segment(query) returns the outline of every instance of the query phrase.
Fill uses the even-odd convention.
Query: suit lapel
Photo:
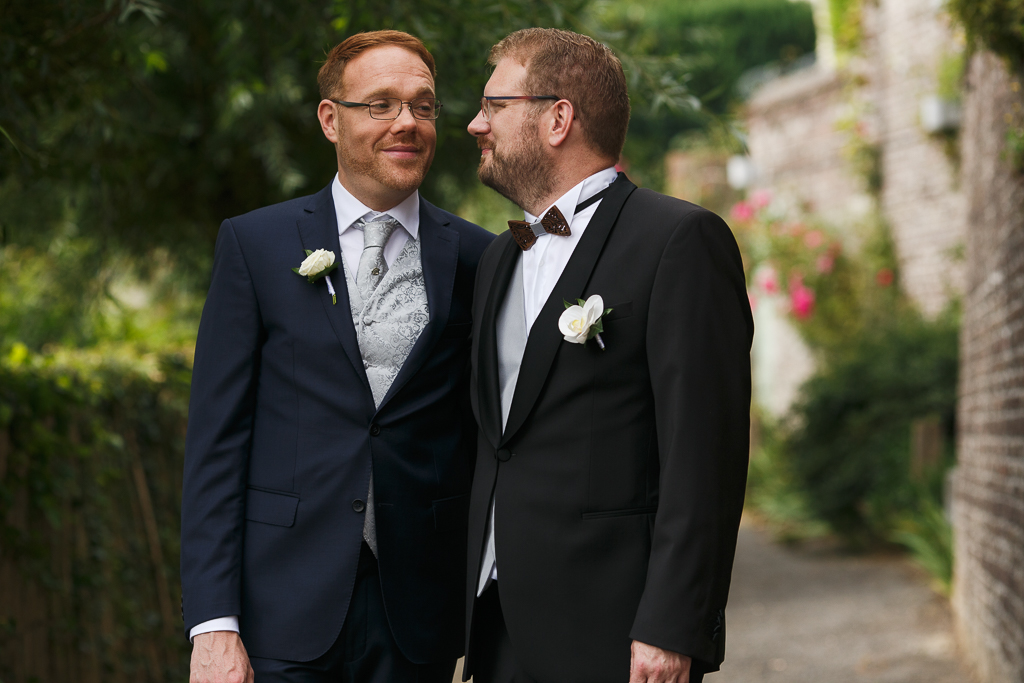
[[[496,330],[497,313],[504,300],[520,254],[520,249],[507,234],[498,238],[506,240],[486,293],[486,299],[477,336],[474,340],[477,375],[475,386],[477,393],[477,403],[481,428],[490,443],[497,449],[501,436],[501,415]]]
[[[347,285],[342,264],[331,275],[338,301],[334,304],[325,283],[316,283],[316,289],[331,325],[356,373],[369,393],[370,387],[365,372],[351,315]],[[304,249],[312,251],[321,248],[332,250],[340,261],[344,260],[340,245],[337,221],[331,188],[329,184],[325,189],[314,195],[304,209],[306,215],[299,219],[297,224]]]
[[[522,425],[536,401],[545,382],[556,353],[564,339],[557,327],[557,322],[564,309],[563,300],[572,301],[580,298],[621,210],[623,205],[636,186],[621,173],[618,178],[610,187],[608,195],[602,200],[545,304],[531,328],[524,353],[506,427],[498,445],[506,444]]]
[[[430,318],[378,408],[378,414],[393,396],[401,389],[423,364],[445,329],[449,317],[459,253],[459,235],[457,231],[449,227],[449,221],[434,207],[420,197],[420,223],[418,236]]]

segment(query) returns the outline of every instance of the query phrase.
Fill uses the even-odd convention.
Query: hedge
[[[190,351],[145,354],[125,345],[82,351],[60,350],[35,355],[19,344],[0,360],[0,683],[54,682],[185,681],[188,677],[188,650],[181,629],[178,565],[181,475],[191,361]]]

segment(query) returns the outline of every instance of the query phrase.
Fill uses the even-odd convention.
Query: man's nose
[[[468,132],[472,135],[477,136],[486,135],[490,129],[489,122],[485,120],[483,112],[481,109],[467,127]]]
[[[406,131],[410,131],[416,128],[417,124],[417,119],[413,116],[411,106],[403,103],[399,116],[393,121],[392,128],[392,132]]]

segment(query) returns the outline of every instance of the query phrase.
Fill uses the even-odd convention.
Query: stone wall
[[[962,49],[947,17],[933,0],[882,0],[864,4],[862,55],[836,72],[819,66],[772,81],[752,96],[747,109],[750,154],[759,172],[758,185],[796,197],[838,226],[850,225],[870,212],[874,205],[862,173],[851,160],[850,152],[857,144],[877,146],[880,157],[882,183],[877,206],[891,227],[900,263],[903,288],[926,314],[934,315],[963,289],[963,266],[957,255],[962,253],[966,229],[964,196],[958,185],[957,169],[944,138],[926,133],[919,120],[921,98],[937,93],[939,70],[944,59]]]
[[[1019,78],[1010,77],[1001,61],[985,53],[975,56],[970,66],[963,136],[963,174],[968,210],[967,266],[961,348],[958,467],[953,478],[953,517],[955,536],[954,606],[963,648],[975,664],[983,680],[997,683],[1024,681],[1024,175],[1009,168],[1003,153],[1007,120],[1024,105]]]
[[[958,33],[950,27],[950,18],[934,0],[885,0],[864,4],[864,51],[867,80],[862,95],[876,130],[872,131],[881,151],[881,210],[890,225],[900,263],[902,284],[908,295],[930,316],[939,312],[950,298],[963,290],[963,262],[957,255],[962,252],[966,228],[966,200],[958,184],[957,169],[949,152],[955,153],[955,139],[948,146],[941,135],[929,134],[923,129],[919,115],[922,98],[937,94],[940,66],[963,48]]]
[[[761,88],[747,103],[746,118],[750,154],[758,173],[757,185],[794,198],[829,220],[842,225],[870,211],[871,202],[863,183],[852,169],[844,152],[846,138],[839,128],[841,121],[849,115],[846,91],[846,77],[819,65],[780,78]]]

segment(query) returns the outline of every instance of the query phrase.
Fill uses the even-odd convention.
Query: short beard
[[[403,172],[398,172],[393,168],[380,163],[381,159],[375,153],[395,141],[390,139],[385,141],[380,141],[374,148],[375,155],[369,158],[354,154],[340,145],[336,145],[338,161],[341,165],[351,170],[354,174],[367,177],[390,189],[402,192],[410,192],[420,187],[431,165],[433,155],[421,157],[419,167],[405,167]]]
[[[553,160],[544,154],[544,148],[539,136],[535,135],[518,140],[518,144],[509,145],[507,151],[499,152],[496,147],[491,150],[490,159],[482,158],[478,170],[478,176],[483,184],[493,189],[527,212],[534,213],[530,210],[543,210],[537,204],[549,197],[554,185],[553,168]]]

